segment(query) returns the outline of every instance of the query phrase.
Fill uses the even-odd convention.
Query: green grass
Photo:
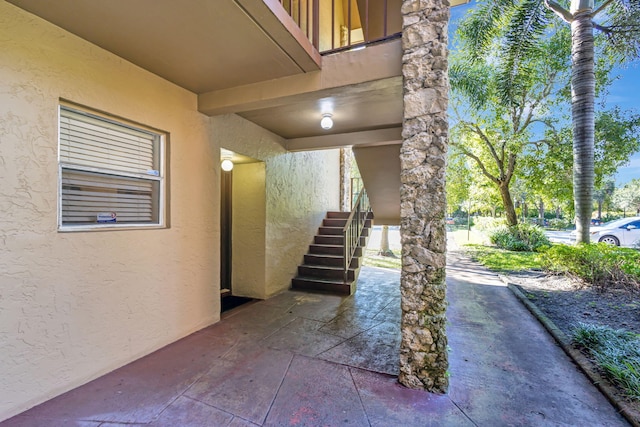
[[[367,249],[364,254],[363,265],[367,266],[401,270],[401,260],[400,251],[393,251],[397,258],[381,256],[377,255],[379,249]]]
[[[621,387],[630,398],[640,400],[640,336],[631,332],[622,329],[615,330],[608,327],[590,324],[581,323],[573,330],[573,342],[593,358],[596,363],[612,381]]]
[[[472,244],[463,246],[463,250],[474,260],[477,261],[489,269],[500,272],[517,271],[532,269],[540,269],[541,265],[538,253],[532,252],[517,252],[500,249],[493,247],[475,244]]]
[[[466,228],[462,229],[453,229],[452,227],[451,231],[448,231],[448,234],[452,235],[456,243],[460,246],[468,244],[485,244],[489,242],[489,239],[482,233],[472,229],[469,233]]]

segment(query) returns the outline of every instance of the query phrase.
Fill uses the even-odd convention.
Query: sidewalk
[[[116,427],[121,426],[375,426],[623,426],[628,425],[589,381],[583,376],[549,335],[496,276],[452,251],[449,255],[448,282],[448,326],[451,385],[447,396],[406,389],[397,383],[400,311],[399,272],[363,267],[357,294],[347,297],[289,291],[265,301],[242,306],[224,317],[222,321],[129,365],[0,424],[1,427],[48,426]]]

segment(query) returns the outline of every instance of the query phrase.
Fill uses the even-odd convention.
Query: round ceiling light
[[[332,114],[323,114],[320,124],[322,128],[323,129],[327,130],[332,128],[333,126]]]
[[[234,166],[234,165],[232,161],[228,159],[224,159],[221,163],[221,167],[223,171],[228,172],[232,170]]]

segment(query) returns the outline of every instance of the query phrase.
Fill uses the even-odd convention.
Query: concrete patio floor
[[[339,426],[623,426],[627,423],[574,365],[541,326],[494,274],[463,258],[454,251],[449,253],[448,280],[448,326],[451,385],[447,395],[435,395],[402,387],[396,380],[400,335],[399,272],[363,267],[357,293],[350,297],[288,291],[268,300],[244,305],[226,314],[219,323],[200,331],[124,367],[2,423],[0,427],[47,426],[113,427],[118,426]]]

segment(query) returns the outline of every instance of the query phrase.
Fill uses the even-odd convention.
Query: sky
[[[640,64],[637,60],[636,63],[623,68],[615,69],[620,78],[614,82],[610,88],[610,92],[607,98],[607,102],[612,106],[617,104],[622,110],[627,110],[631,109],[640,110]],[[640,178],[640,153],[636,153],[631,158],[628,164],[619,168],[615,178],[616,186],[621,186],[635,178]],[[451,18],[449,28],[449,37],[451,41],[457,25],[457,21],[463,17],[467,10],[473,7],[474,3],[473,1],[469,4],[451,8]]]

